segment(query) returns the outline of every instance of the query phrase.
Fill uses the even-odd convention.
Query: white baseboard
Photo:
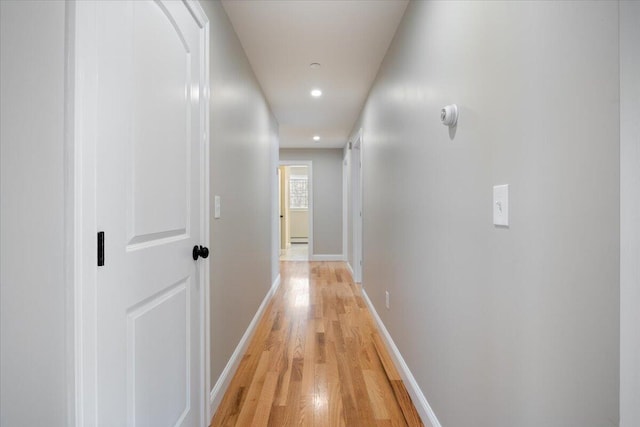
[[[373,316],[385,342],[388,348],[391,352],[391,356],[398,370],[416,408],[422,420],[426,427],[442,427],[407,365],[374,307],[365,290],[362,288],[362,294]]]
[[[310,257],[311,262],[312,261],[344,261],[344,256],[341,254],[315,254]]]
[[[209,421],[213,417],[236,371],[249,344],[251,338],[268,304],[273,297],[280,284],[281,280],[280,274],[278,274],[270,289],[266,295],[249,325],[221,374],[215,384],[210,393],[210,408]]]

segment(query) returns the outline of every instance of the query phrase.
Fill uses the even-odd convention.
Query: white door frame
[[[640,56],[633,43],[640,33],[636,24],[640,16],[640,5],[635,2],[621,2],[619,7],[620,27],[620,191],[620,421],[620,427],[636,426],[640,421],[640,412],[637,403],[640,399],[640,337],[638,330],[640,315],[640,270],[637,265],[640,252],[640,221],[638,215],[640,211],[640,128],[637,122],[640,110],[639,85]]]
[[[343,209],[342,222],[343,223],[342,230],[343,230],[342,237],[342,252],[343,260],[348,264],[349,259],[348,248],[348,201],[349,203],[348,194],[348,185],[349,181],[348,177],[348,173],[350,173],[349,164],[349,151],[348,144],[343,153],[342,182],[342,189],[343,193],[342,204]]]
[[[282,233],[284,214],[282,206],[282,199],[284,194],[284,190],[282,185],[282,181],[283,177],[281,168],[279,166],[277,169],[277,175],[278,185],[277,183],[278,191],[278,237],[278,247],[277,245],[278,253],[278,257],[284,254],[284,250],[282,248],[282,243],[283,238]]]
[[[360,129],[352,144],[351,157],[351,169],[352,177],[357,178],[352,180],[352,190],[353,240],[353,261],[355,265],[352,266],[354,275],[354,281],[357,283],[362,283],[363,251],[363,208],[362,210],[363,192],[362,156],[363,146],[362,129]]]
[[[65,249],[67,293],[68,368],[67,385],[69,426],[95,426],[97,421],[96,342],[97,312],[95,298],[97,294],[97,273],[96,251],[97,243],[96,198],[95,189],[97,112],[96,107],[98,77],[96,41],[96,3],[67,0],[66,57],[65,118],[65,205],[66,215]],[[204,99],[200,112],[202,126],[201,157],[201,233],[200,240],[209,248],[209,96],[209,20],[197,0],[184,0],[201,30],[203,62],[200,72],[205,85],[202,95]],[[200,425],[207,426],[210,409],[209,393],[210,387],[209,260],[202,259],[200,271],[200,376],[203,380],[201,402]]]
[[[313,183],[312,160],[302,160],[298,161],[294,160],[279,160],[279,166],[307,166],[308,174],[308,236],[308,259],[310,262],[313,258]]]

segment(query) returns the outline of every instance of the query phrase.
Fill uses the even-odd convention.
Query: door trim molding
[[[200,105],[201,141],[200,148],[200,230],[201,234],[200,239],[206,247],[212,247],[210,243],[210,125],[210,22],[200,3],[196,0],[185,0],[185,4],[201,29],[200,33],[202,54],[203,59],[200,70],[201,80],[205,84],[202,88],[202,94],[204,101]],[[200,425],[204,427],[209,424],[210,402],[208,395],[211,386],[210,373],[210,272],[211,258],[202,259],[200,271],[200,328],[200,376],[201,382]]]
[[[64,183],[64,251],[63,255],[66,311],[65,312],[66,391],[67,411],[67,426],[77,426],[78,412],[78,405],[80,397],[78,379],[78,338],[76,330],[76,320],[79,314],[76,308],[76,289],[79,285],[77,266],[79,230],[78,212],[76,202],[78,198],[76,194],[76,177],[79,173],[76,169],[77,151],[75,135],[75,95],[76,75],[75,71],[76,57],[75,43],[76,39],[76,8],[74,4],[67,1],[65,5],[65,85],[64,92],[64,157],[63,161]]]
[[[96,308],[95,300],[96,296],[97,276],[95,254],[97,228],[95,183],[96,179],[96,161],[97,71],[96,32],[96,2],[70,2],[66,3],[71,10],[68,15],[74,17],[70,25],[73,38],[74,59],[69,72],[74,84],[67,89],[73,105],[70,109],[73,113],[72,128],[73,161],[68,165],[72,168],[73,180],[68,183],[74,196],[73,204],[74,218],[73,229],[67,231],[73,235],[74,252],[73,281],[73,308],[75,397],[75,426],[97,426],[96,338],[95,334]]]
[[[96,306],[97,284],[96,257],[97,232],[95,183],[96,179],[97,72],[96,29],[96,3],[67,0],[65,43],[66,54],[65,87],[65,252],[67,348],[67,398],[68,426],[97,426],[97,338],[95,329],[97,320]],[[204,79],[203,96],[205,101],[201,107],[201,205],[201,240],[209,247],[209,97],[209,21],[198,0],[182,0],[201,29],[203,62],[200,72]],[[200,310],[200,378],[204,378],[199,415],[201,426],[208,425],[206,417],[210,411],[208,398],[210,359],[209,318],[209,260],[201,263]]]
[[[343,193],[342,202],[342,252],[344,260],[348,261],[349,257],[348,250],[348,192],[348,182],[349,184],[348,173],[350,172],[349,161],[349,154],[348,143],[343,150],[342,169],[342,189]]]

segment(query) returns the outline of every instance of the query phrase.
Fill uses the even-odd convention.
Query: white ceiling
[[[339,148],[344,146],[359,114],[381,63],[405,10],[408,0],[223,0],[222,3],[239,38],[268,101],[280,125],[280,146],[302,148]],[[323,92],[322,98],[314,98],[309,95],[312,88],[320,88]],[[315,71],[308,66],[313,62],[321,63],[321,68]],[[313,135],[319,135],[321,139],[318,143],[312,140]]]

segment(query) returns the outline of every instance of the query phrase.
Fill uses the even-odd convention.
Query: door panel
[[[166,425],[179,425],[188,413],[190,382],[189,374],[190,344],[190,287],[189,279],[185,279],[161,294],[153,297],[130,310],[127,316],[127,351],[128,369],[132,374],[128,382],[128,395],[135,397],[131,404],[131,424],[155,426]],[[165,405],[157,406],[158,397]]]
[[[182,1],[99,1],[96,14],[98,63],[96,193],[98,228],[105,233],[105,265],[98,268],[97,293],[97,417],[99,426],[198,426],[205,393],[200,371],[200,279],[204,261],[192,261],[191,252],[194,245],[202,244],[200,197],[201,180],[199,155],[204,129],[200,114],[205,82],[200,71],[204,63],[202,30]]]
[[[133,137],[130,180],[133,201],[128,207],[132,221],[130,228],[132,232],[130,245],[188,233],[189,205],[189,178],[190,162],[189,153],[191,102],[191,61],[189,47],[184,35],[166,8],[160,4],[145,1],[134,2],[133,21],[134,90],[133,95]]]

